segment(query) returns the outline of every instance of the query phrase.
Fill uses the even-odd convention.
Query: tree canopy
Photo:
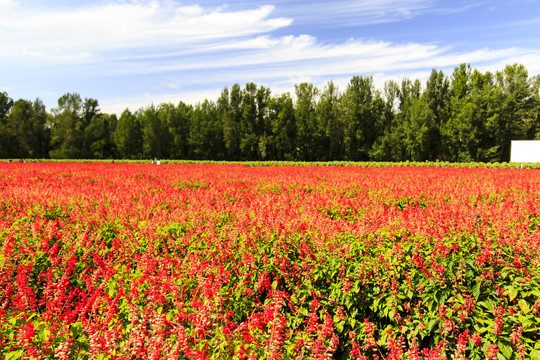
[[[342,93],[332,81],[321,90],[311,83],[296,84],[294,93],[272,94],[270,89],[250,82],[242,88],[239,84],[224,89],[216,101],[209,100],[193,105],[184,103],[151,105],[133,112],[127,109],[119,116],[101,113],[98,100],[91,98],[82,99],[78,93],[67,93],[58,99],[58,106],[48,113],[40,99],[13,101],[6,92],[0,93],[0,158],[81,158],[92,159],[115,158],[135,159],[148,158],[216,160],[285,160],[330,161],[334,160],[375,161],[435,160],[454,161],[509,161],[511,140],[540,139],[540,76],[530,77],[526,68],[517,63],[494,73],[475,71],[467,64],[461,64],[448,76],[434,68],[424,87],[419,80],[386,81],[383,89],[376,89],[372,76],[353,76]]]

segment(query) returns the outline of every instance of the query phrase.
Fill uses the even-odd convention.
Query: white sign
[[[533,162],[540,162],[540,140],[511,140],[511,155],[510,162],[518,162],[522,163]]]

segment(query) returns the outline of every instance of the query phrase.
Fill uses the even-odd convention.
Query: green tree
[[[391,80],[386,82],[384,88],[385,100],[383,114],[381,121],[381,130],[380,134],[373,145],[370,154],[370,160],[381,161],[401,161],[407,159],[404,144],[403,116],[397,113],[400,107],[401,90],[399,84],[395,81]]]
[[[24,158],[29,156],[33,140],[33,136],[31,120],[32,116],[32,103],[26,100],[19,100],[15,101],[9,113],[6,118],[4,130],[6,135],[9,146],[9,150],[7,154],[10,157],[22,157]]]
[[[296,99],[295,116],[297,131],[297,141],[298,155],[300,160],[304,160],[311,161],[316,160],[318,142],[322,136],[322,129],[317,122],[317,115],[316,111],[319,91],[313,84],[307,83],[302,83],[295,86]]]
[[[239,146],[242,159],[247,160],[253,160],[257,159],[258,143],[257,125],[258,121],[258,114],[256,101],[257,87],[254,83],[247,83],[242,92],[242,101],[241,106],[242,114],[240,126],[240,142]]]
[[[232,160],[236,160],[240,159],[241,124],[242,120],[242,92],[239,84],[234,84],[230,92],[227,88],[223,90],[219,99],[218,100],[218,108],[223,124],[223,136],[228,158]]]
[[[80,158],[82,154],[84,135],[84,120],[82,120],[82,100],[79,94],[75,93],[67,93],[58,99],[58,108],[52,109],[53,115],[51,127],[51,145],[50,156],[53,158]]]
[[[33,140],[33,151],[30,151],[29,157],[41,158],[45,158],[49,157],[50,143],[50,127],[47,125],[51,123],[51,115],[46,111],[46,107],[38,97],[32,104],[32,117],[31,122],[34,135]]]
[[[427,79],[426,88],[422,95],[423,100],[428,105],[432,112],[433,116],[433,123],[431,128],[426,135],[427,147],[427,159],[434,160],[442,157],[446,159],[443,153],[443,146],[440,129],[446,125],[449,117],[450,87],[450,83],[448,79],[441,70],[437,72],[434,68],[428,81]]]
[[[13,99],[9,97],[6,92],[0,92],[0,156],[6,158],[11,156],[13,144],[12,143],[12,138],[9,133],[7,127],[7,116],[10,110],[13,105]]]
[[[294,104],[289,92],[276,97],[273,97],[269,100],[268,113],[272,131],[271,140],[266,146],[266,150],[269,159],[286,160],[293,160],[297,159],[297,155],[299,150],[296,145],[297,143],[297,133]]]
[[[226,148],[223,139],[223,125],[222,120],[217,108],[216,104],[208,100],[206,100],[195,106],[191,117],[189,141],[191,153],[190,155],[193,159],[202,160],[221,160],[225,158]]]
[[[347,89],[343,97],[344,115],[344,141],[345,155],[348,160],[362,161],[369,160],[369,153],[380,133],[380,125],[384,104],[379,92],[375,90],[372,76],[354,76],[350,81]]]
[[[122,113],[118,121],[114,135],[114,140],[118,153],[122,158],[131,159],[141,158],[143,150],[142,141],[142,134],[141,125],[139,119],[128,110],[130,109],[126,109]]]
[[[81,157],[86,158],[103,158],[103,154],[102,151],[97,149],[101,146],[105,146],[105,143],[108,142],[108,127],[104,128],[103,120],[98,118],[101,114],[98,100],[91,98],[85,98],[82,104],[82,111],[79,122],[79,128],[83,135],[83,142],[82,146]],[[107,138],[96,138],[96,136],[106,136]],[[93,144],[101,140],[101,145]]]
[[[415,137],[415,133],[413,127],[418,123],[414,114],[419,114],[412,109],[421,102],[421,85],[418,79],[413,82],[409,79],[403,79],[399,88],[395,83],[388,84],[387,95],[387,102],[391,100],[391,105],[387,104],[385,108],[387,112],[390,105],[393,109],[397,106],[397,112],[393,119],[389,132],[385,132],[372,149],[371,155],[374,160],[400,161],[411,160],[417,151],[421,146],[417,144],[418,140]],[[397,99],[399,99],[399,105],[394,104]],[[422,156],[418,155],[419,159]]]
[[[167,108],[167,111],[163,113],[165,114],[164,123],[168,125],[168,130],[172,137],[171,141],[172,141],[170,153],[170,156],[175,159],[184,159],[188,157],[189,151],[189,143],[190,121],[193,111],[193,107],[182,102],[180,102],[175,108],[171,107]]]
[[[318,131],[316,151],[317,155],[317,160],[327,161],[334,160],[340,160],[343,156],[343,145],[344,127],[342,115],[342,110],[341,97],[337,88],[333,82],[328,82],[322,93],[316,109]]]
[[[451,92],[449,106],[449,118],[447,122],[441,126],[441,134],[445,148],[444,153],[449,157],[445,160],[462,162],[475,161],[478,159],[478,153],[481,146],[482,140],[485,136],[485,122],[482,114],[485,114],[485,108],[482,104],[481,94],[483,89],[480,79],[483,75],[477,72],[473,73],[469,64],[463,64],[455,68],[452,75],[451,86]]]
[[[96,114],[91,119],[88,125],[85,129],[85,142],[88,148],[86,157],[98,159],[113,158],[115,155],[115,148],[113,132],[117,122],[116,115],[100,114]]]
[[[10,157],[28,157],[35,158],[48,156],[48,140],[49,142],[48,132],[45,126],[47,119],[47,115],[43,103],[38,99],[33,103],[29,101],[21,99],[15,102],[8,115],[5,123],[4,134],[8,136],[9,149],[6,154]]]
[[[433,142],[434,144],[433,130],[436,126],[435,115],[429,105],[422,98],[412,98],[407,110],[403,131],[405,137],[404,141],[407,158],[413,161],[433,160]]]
[[[162,104],[157,108],[153,105],[149,106],[146,108],[138,111],[136,115],[139,119],[142,131],[143,149],[143,156],[147,158],[168,158],[172,142],[172,137],[169,131],[166,116],[165,118],[161,115],[170,111],[174,107],[170,104]]]
[[[11,108],[13,105],[13,99],[8,96],[7,92],[0,92],[0,121],[3,121],[9,112]]]
[[[256,96],[256,101],[257,113],[255,127],[254,131],[258,138],[257,153],[258,158],[264,160],[268,159],[268,148],[273,146],[274,140],[272,133],[272,126],[270,118],[270,104],[271,94],[270,89],[261,86],[257,89]]]
[[[507,65],[504,70],[497,72],[495,76],[496,80],[496,87],[494,92],[495,104],[498,104],[498,109],[492,117],[488,119],[488,129],[494,136],[495,143],[493,147],[498,146],[495,160],[500,161],[509,161],[510,157],[510,146],[511,140],[525,139],[528,133],[537,128],[539,103],[537,80],[534,78],[529,78],[527,69],[522,64],[514,64],[512,65]]]

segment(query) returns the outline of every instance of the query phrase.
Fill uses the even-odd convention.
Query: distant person
[[[161,161],[159,160],[157,160],[157,165],[160,165],[161,163]]]

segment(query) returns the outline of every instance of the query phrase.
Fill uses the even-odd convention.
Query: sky
[[[173,0],[0,0],[0,89],[13,99],[42,100],[48,110],[57,107],[57,99],[66,93],[79,93],[81,97],[98,99],[102,112],[119,114],[127,108],[134,111],[152,104],[185,102],[193,105],[205,99],[216,100],[223,89],[237,83],[243,87],[248,82],[267,87],[276,95],[286,92],[294,93],[294,85],[309,81],[321,89],[331,80],[344,92],[352,76],[372,76],[376,87],[381,90],[387,80],[420,79],[424,85],[432,69],[442,70],[449,77],[455,67],[465,62],[481,72],[502,70],[508,64],[520,63],[526,66],[530,76],[540,74],[540,1],[522,0],[505,1],[378,0],[353,1],[349,0],[320,1],[292,0],[245,1],[241,0],[178,1]]]

